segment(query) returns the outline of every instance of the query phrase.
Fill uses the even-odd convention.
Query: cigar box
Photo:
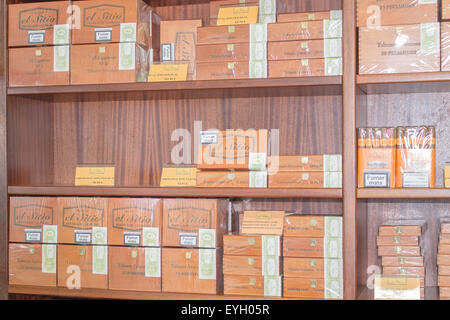
[[[219,249],[197,249],[175,248],[162,248],[162,292],[186,293],[215,294],[222,292],[223,289],[221,260],[221,253]]]
[[[445,188],[450,188],[450,164],[446,164],[444,168],[444,172]],[[450,27],[450,24],[449,25]],[[449,61],[450,63],[450,60]]]
[[[378,235],[381,236],[421,236],[422,234],[422,226],[420,225],[395,225],[386,224],[379,226],[379,230]]]
[[[202,170],[209,169],[228,169],[262,171],[266,170],[268,141],[268,130],[264,129],[258,130],[237,130],[215,131],[203,131],[200,135],[200,144],[197,157],[197,167]]]
[[[108,288],[114,290],[144,291],[157,292],[161,292],[161,248],[148,248],[126,247],[109,247],[109,273]]]
[[[103,198],[66,197],[57,198],[58,230],[58,243],[77,244],[107,244],[107,200]]]
[[[441,244],[450,245],[450,234],[441,233],[439,237],[439,243]]]
[[[197,63],[204,63],[227,62],[248,62],[250,58],[250,43],[237,43],[235,44],[231,43],[229,44],[198,45],[196,48]]]
[[[87,288],[108,289],[108,247],[104,245],[102,246],[80,245],[58,245],[58,287],[78,288],[77,287],[82,289]]]
[[[440,287],[439,290],[439,295],[440,299],[450,299],[450,287]]]
[[[399,0],[386,0],[382,1],[376,0],[357,0],[357,27],[372,27],[393,25],[406,24],[413,24],[429,22],[438,22],[438,15],[437,17],[438,8],[437,1]]]
[[[196,74],[197,80],[213,80],[236,79],[246,79],[250,78],[249,73],[249,62],[241,61],[239,62],[212,62],[200,63],[200,62],[196,64]]]
[[[231,295],[256,296],[281,297],[282,291],[282,276],[259,276],[237,275],[224,275],[224,295]]]
[[[342,238],[311,238],[289,237],[285,237],[283,241],[283,257],[306,258],[342,258]]]
[[[418,277],[419,279],[420,288],[421,292],[421,296],[423,296],[422,290],[423,291],[425,287],[425,279],[424,277],[411,274],[410,275],[406,274],[399,274],[401,273],[395,274],[388,274],[383,272],[382,276],[393,279],[399,281],[404,281],[403,277],[414,278]]]
[[[215,26],[201,27],[197,28],[197,44],[200,45],[225,44],[250,43],[250,25],[234,25],[232,26]]]
[[[70,49],[68,45],[62,45],[60,46],[32,47],[22,48],[13,48],[9,49],[9,87],[34,86],[57,85],[69,85],[69,63]]]
[[[162,242],[162,246],[181,247],[192,247],[211,248],[222,247],[223,241],[223,234],[227,231],[228,211],[228,200],[210,199],[163,199],[163,219]]]
[[[275,173],[279,171],[284,172],[300,172],[298,171],[307,172],[342,172],[342,155],[307,155],[303,156],[299,155],[291,156],[281,156],[273,155],[268,157],[268,169],[269,173]]]
[[[145,47],[150,48],[159,48],[159,26],[161,19],[143,0],[90,0],[88,1],[77,1],[76,4],[79,8],[80,19],[79,24],[79,28],[72,28],[72,44],[87,44],[111,42],[115,43],[124,42],[136,42]]]
[[[424,265],[424,257],[422,256],[413,257],[383,256],[382,259],[382,266],[385,267],[423,267]]]
[[[441,254],[446,255],[450,255],[450,245],[439,244],[438,249],[438,253]]]
[[[310,40],[319,39],[342,38],[342,20],[319,20],[315,21],[289,22],[267,24],[267,36],[269,42],[276,41]]]
[[[418,246],[382,246],[378,247],[378,256],[392,256],[396,257],[401,256],[420,256],[421,254],[421,248]]]
[[[209,5],[210,11],[210,25],[214,26],[217,25],[245,24],[243,23],[239,23],[239,18],[232,21],[228,20],[223,17],[219,17],[219,12],[221,8],[225,9],[226,8],[230,8],[241,9],[243,14],[247,14],[247,10],[248,10],[252,7],[257,7],[256,13],[258,12],[259,6],[259,0],[220,0],[218,1],[210,1]],[[258,20],[258,14],[254,17]],[[229,23],[231,22],[237,22],[235,23]],[[257,21],[252,22],[256,23]]]
[[[450,276],[450,266],[444,265],[439,265],[438,268],[438,275],[449,276]]]
[[[441,287],[450,287],[450,276],[438,276],[438,286]]]
[[[314,278],[310,279],[306,278],[292,278],[284,277],[283,282],[283,297],[297,298],[308,299],[343,299],[343,283],[342,279],[324,279]]]
[[[284,228],[283,233],[284,237],[318,237],[316,238],[331,237],[338,238],[342,237],[342,217],[336,216],[311,216],[289,215],[284,217]]]
[[[201,18],[196,20],[170,20],[161,22],[161,56],[160,58],[162,62],[188,62],[188,80],[196,80],[195,71],[195,66],[197,61],[196,54],[197,28],[202,26],[202,22]]]
[[[285,13],[281,13],[277,15],[277,22],[298,22],[305,21],[328,20],[342,20],[342,10],[334,10],[330,11],[323,11],[305,12]]]
[[[53,1],[51,2],[42,2],[11,4],[8,5],[8,47],[19,47],[37,45],[70,45],[70,34],[71,20],[68,11],[70,5],[70,1]]]
[[[138,81],[143,82],[147,81],[153,51],[146,49],[135,43],[107,43],[103,44],[75,45],[71,46],[71,58],[70,62],[71,68],[71,84],[91,84],[114,83],[130,83]]]
[[[58,216],[56,213],[56,198],[48,197],[10,197],[9,242],[24,242],[47,243],[57,243],[57,235]]]
[[[227,255],[223,255],[223,274],[228,275],[247,275],[260,276],[258,275],[267,276],[280,276],[282,269],[281,262],[281,258],[278,256],[245,256]]]
[[[55,245],[27,244],[10,244],[9,245],[9,257],[8,261],[9,265],[9,285],[28,285],[52,287],[56,287],[56,268],[57,246]]]
[[[108,244],[115,245],[160,246],[161,229],[162,221],[162,199],[138,198],[111,198],[107,200],[108,230]]]
[[[450,0],[442,0],[441,3],[441,20],[444,21],[449,21],[450,19]]]
[[[230,235],[223,235],[223,249],[224,255],[249,256],[261,256],[265,255],[274,256],[280,256],[281,252],[281,236],[264,236]]]
[[[281,188],[283,189],[288,188],[342,188],[342,172],[278,172],[268,176],[268,188]]]
[[[337,38],[335,39],[307,40],[303,41],[284,41],[268,42],[268,60],[285,60],[308,59],[319,58],[342,57],[342,39]]]
[[[302,278],[323,279],[325,278],[342,279],[343,275],[343,264],[342,259],[334,259],[312,258],[291,258],[285,257],[283,260],[283,274],[285,277],[296,278]]]
[[[377,239],[377,246],[418,246],[419,244],[419,237],[417,236],[378,236]]]
[[[441,25],[441,71],[450,71],[450,22],[442,22]],[[447,187],[450,187],[450,182],[447,181],[450,179],[450,174],[448,174],[446,179],[446,183]],[[450,12],[450,9],[447,10]]]
[[[397,188],[435,188],[435,160],[436,154],[435,147],[436,135],[434,127],[397,127],[397,152],[396,161],[397,165],[396,182]]]
[[[441,224],[441,228],[440,233],[443,234],[450,234],[450,221],[449,223],[443,222]]]
[[[342,58],[327,58],[323,59],[312,59],[290,60],[276,60],[268,61],[268,77],[271,78],[298,77],[327,76],[337,76],[342,75]]]
[[[438,254],[437,257],[437,265],[441,265],[450,266],[450,255],[444,254]]]
[[[423,267],[405,267],[401,266],[403,267],[383,267],[383,274],[390,275],[411,275],[415,276],[416,275],[421,277],[425,277],[425,268]]]
[[[201,187],[212,188],[216,187],[219,188],[267,188],[267,171],[197,171],[197,187]]]
[[[363,27],[359,28],[359,74],[365,74],[398,73],[424,72],[431,72],[440,71],[440,40],[439,23],[421,23],[423,24],[386,26],[375,28],[369,28]]]
[[[396,158],[396,129],[392,127],[390,128],[358,128],[358,186],[361,188],[395,188]]]

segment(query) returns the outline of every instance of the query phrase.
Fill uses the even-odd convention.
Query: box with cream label
[[[450,22],[442,22],[441,25],[441,71],[450,71]],[[450,179],[450,174],[449,177]]]
[[[235,295],[250,296],[281,297],[282,293],[282,276],[260,276],[238,275],[224,275],[224,295]]]
[[[283,233],[284,237],[312,237],[321,238],[325,237],[342,238],[343,232],[342,221],[342,217],[338,216],[314,216],[292,215],[286,215],[284,219],[284,228]]]
[[[223,275],[243,275],[266,276],[278,276],[282,274],[282,269],[281,258],[278,256],[271,256],[267,255],[257,256],[247,256],[227,255],[223,255]]]
[[[278,172],[268,176],[268,187],[271,188],[342,188],[342,172]]]
[[[306,258],[327,258],[342,259],[342,238],[327,237],[321,238],[293,237],[285,237],[283,241],[283,257]]]
[[[294,22],[322,20],[342,20],[342,10],[333,10],[331,11],[319,11],[305,12],[285,13],[281,13],[277,15],[277,22]]]
[[[9,49],[9,87],[34,86],[59,85],[69,85],[69,75],[70,65],[69,63],[71,47],[67,45],[62,45],[58,46],[33,47],[15,48]]]
[[[268,60],[295,60],[302,59],[327,58],[342,57],[342,39],[337,38],[335,39],[307,40],[303,41],[280,41],[268,42]]]
[[[313,278],[326,279],[330,278],[343,280],[343,264],[342,259],[335,259],[313,258],[295,258],[285,257],[283,260],[283,274],[285,277],[300,278]]]
[[[9,242],[23,242],[46,243],[57,243],[58,235],[58,215],[56,209],[56,197],[10,197]]]
[[[53,244],[11,244],[9,246],[9,257],[8,261],[9,265],[9,285],[29,285],[51,287],[56,287],[57,277],[56,269],[57,263],[57,245]]]
[[[140,198],[109,198],[107,202],[108,218],[108,244],[113,245],[124,245],[149,246],[156,247],[160,246],[162,218],[162,199]]]
[[[37,45],[70,45],[70,39],[71,18],[69,14],[71,3],[68,1],[54,1],[50,2],[40,2],[13,4],[8,5],[8,47],[19,47]]]
[[[163,199],[163,217],[162,240],[162,246],[166,247],[189,247],[212,248],[222,247],[223,239],[223,234],[227,231],[228,211],[229,201],[216,199]]]
[[[57,213],[59,217],[58,222],[58,243],[75,244],[94,244],[107,245],[107,227],[108,223],[107,208],[107,200],[103,198],[66,197],[61,197],[57,199]]]
[[[197,187],[208,188],[267,188],[267,171],[235,171],[211,170],[209,171],[201,170],[197,172]]]
[[[326,58],[322,59],[311,59],[289,60],[276,60],[268,61],[268,77],[271,78],[298,77],[328,76],[338,76],[342,75],[342,58]]]
[[[281,252],[281,237],[279,236],[237,235],[223,235],[223,243],[224,255],[251,256],[261,256],[265,255],[274,256],[280,256]]]
[[[268,157],[268,169],[269,173],[284,172],[342,172],[342,155],[302,155],[282,156],[272,155]]]
[[[290,22],[276,23],[270,23],[267,27],[267,38],[269,42],[276,41],[310,40],[319,39],[342,38],[342,20],[319,20],[315,21]]]
[[[283,282],[283,297],[299,298],[306,299],[343,299],[343,283],[342,279],[333,279],[311,278],[292,278],[284,277]]]

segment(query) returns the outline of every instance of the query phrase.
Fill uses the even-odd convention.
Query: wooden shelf
[[[89,93],[112,92],[161,91],[184,90],[199,90],[222,89],[274,88],[287,87],[335,86],[342,84],[342,76],[325,76],[323,77],[310,77],[288,78],[252,79],[226,80],[212,80],[192,81],[170,82],[156,82],[152,83],[144,82],[133,83],[113,84],[79,85],[53,86],[14,87],[9,87],[6,94],[10,95],[62,94],[67,93]]]
[[[127,291],[100,289],[70,289],[62,287],[43,287],[31,286],[9,285],[8,289],[8,293],[52,296],[63,297],[89,298],[102,299],[121,299],[144,300],[287,300],[287,298],[277,298],[253,296],[238,296],[197,294],[179,293],[171,293]]]
[[[142,187],[86,187],[64,186],[8,186],[8,195],[29,195],[52,196],[121,196],[154,197],[179,197],[234,198],[342,198],[342,189],[273,189],[211,188],[202,188],[188,187],[184,188]]]
[[[383,199],[387,198],[394,199],[450,199],[450,189],[391,189],[377,189],[361,188],[357,190],[357,198],[364,199]]]

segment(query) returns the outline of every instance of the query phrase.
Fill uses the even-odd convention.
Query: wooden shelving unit
[[[384,221],[403,218],[427,219],[430,229],[424,242],[426,251],[428,298],[437,299],[437,279],[434,256],[440,218],[449,216],[449,189],[443,189],[442,164],[450,159],[448,125],[450,72],[385,75],[357,75],[357,32],[355,18],[356,1],[344,0],[283,0],[287,12],[343,9],[343,77],[325,77],[157,83],[107,84],[84,86],[62,86],[7,88],[7,4],[19,1],[3,0],[0,7],[3,19],[0,23],[0,157],[0,291],[0,298],[9,298],[7,293],[72,297],[127,299],[256,299],[250,297],[134,292],[89,289],[77,290],[24,286],[8,286],[8,195],[47,196],[226,197],[239,205],[245,202],[246,209],[267,209],[296,211],[311,214],[342,214],[344,221],[344,299],[370,299],[372,293],[365,288],[368,265],[379,265],[375,243],[377,228]],[[177,142],[171,141],[171,133],[180,127],[194,133],[200,123],[202,128],[256,128],[279,129],[279,154],[343,154],[343,189],[232,189],[158,188],[162,165],[170,162],[171,149]],[[437,129],[437,189],[357,189],[356,128],[364,126],[424,125],[435,125]],[[157,0],[150,2],[165,19],[201,19],[207,25],[209,0]],[[116,165],[116,187],[73,187],[75,165],[84,163],[103,163]]]

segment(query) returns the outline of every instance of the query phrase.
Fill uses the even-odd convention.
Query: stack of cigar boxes
[[[422,299],[424,298],[425,278],[426,273],[425,269],[423,248],[420,240],[423,236],[425,231],[425,224],[418,222],[388,222],[379,226],[379,232],[377,238],[378,256],[382,257],[382,275],[390,276],[409,277],[418,277],[420,280],[420,295]]]
[[[268,24],[267,31],[268,49],[267,53],[268,65],[268,74],[269,78],[290,77],[321,76],[333,76],[342,74],[342,11],[328,11],[326,12],[303,12],[297,13],[279,14],[277,18],[277,23]]]
[[[306,156],[296,155],[294,156],[269,156],[268,167],[269,181],[268,188],[342,188],[342,159],[341,155],[310,155]]]
[[[441,51],[440,30],[438,1],[394,0],[387,0],[382,2],[375,0],[357,0],[357,24],[359,31],[359,74],[399,73],[424,72],[435,72],[441,70]]]
[[[441,226],[439,240],[437,260],[438,270],[438,283],[440,295],[440,299],[450,299],[450,223],[442,221]]]
[[[267,159],[268,137],[268,130],[264,129],[257,130],[244,130],[208,131],[201,132],[200,137],[200,143],[197,160],[197,187],[245,188],[267,188]]]
[[[289,297],[307,299],[343,299],[343,294],[342,231],[342,217],[326,216],[305,216],[289,215],[285,217],[283,236],[283,297]]]

